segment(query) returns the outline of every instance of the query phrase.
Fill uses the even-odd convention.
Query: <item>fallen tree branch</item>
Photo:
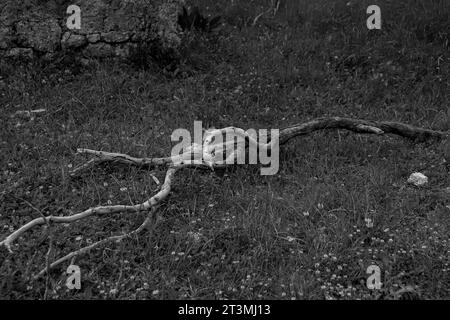
[[[101,206],[88,209],[80,213],[68,216],[47,216],[45,218],[37,218],[29,222],[18,229],[2,241],[0,242],[0,246],[3,245],[12,253],[11,245],[17,238],[27,231],[39,225],[50,223],[71,223],[95,214],[100,215],[127,212],[139,212],[148,210],[156,206],[167,197],[170,191],[174,175],[178,168],[169,168],[166,174],[165,181],[159,192],[148,200],[140,204],[134,205],[123,205]]]
[[[293,138],[312,133],[316,131],[336,129],[344,129],[358,133],[382,135],[387,134],[393,134],[419,142],[434,138],[439,139],[449,137],[448,133],[427,129],[415,127],[410,125],[396,122],[376,121],[338,117],[328,117],[315,119],[308,122],[294,125],[284,128],[280,130],[279,139],[280,146],[285,144]],[[78,149],[76,153],[92,155],[96,157],[84,164],[74,169],[70,174],[73,177],[85,169],[105,162],[143,167],[147,167],[169,166],[180,160],[173,157],[149,158],[136,158],[125,154],[115,153],[85,149]],[[237,130],[240,128],[228,127],[214,131],[224,133],[231,130]],[[199,164],[196,166],[207,169],[212,169],[206,164]],[[269,143],[261,147],[269,147]],[[223,165],[215,165],[215,167],[222,167]],[[261,146],[257,141],[253,142]]]
[[[337,117],[330,117],[328,118],[319,118],[305,123],[293,125],[283,129],[280,132],[280,144],[284,144],[291,139],[297,136],[305,135],[319,130],[340,129],[344,129],[358,133],[375,134],[381,135],[384,134],[393,134],[420,142],[433,138],[440,139],[447,137],[448,138],[450,134],[443,132],[415,127],[404,123],[383,121],[374,121]]]
[[[206,149],[202,146],[192,144],[185,153],[175,156],[156,158],[137,158],[124,154],[99,151],[88,149],[78,149],[77,153],[91,155],[95,157],[76,168],[69,174],[73,177],[84,170],[102,163],[116,163],[144,167],[168,167],[165,180],[159,192],[143,203],[135,205],[124,205],[102,206],[88,209],[80,213],[68,216],[48,216],[34,219],[21,227],[0,242],[0,246],[4,245],[12,253],[11,244],[24,233],[38,225],[53,223],[70,223],[96,214],[100,215],[124,212],[137,212],[149,210],[151,211],[139,228],[128,233],[107,238],[72,252],[50,264],[36,276],[39,277],[52,268],[74,257],[106,243],[113,241],[119,241],[137,234],[146,228],[151,222],[152,214],[164,199],[169,195],[174,175],[180,168],[191,167],[206,169],[222,168],[229,163],[222,160],[217,162],[214,156],[214,152],[223,153],[228,145],[236,146],[235,141],[226,141],[219,147],[212,142],[214,136],[232,132],[245,138],[245,145],[237,146],[240,151],[247,146],[251,145],[266,149],[271,149],[277,141],[272,140],[264,144],[257,141],[242,129],[233,127],[211,130],[205,137]],[[279,144],[283,145],[295,137],[305,135],[319,130],[344,129],[358,133],[382,135],[387,134],[393,134],[417,141],[424,141],[428,139],[438,139],[449,138],[449,133],[420,128],[397,122],[385,122],[335,117],[320,118],[304,123],[294,125],[280,130],[279,135]],[[231,157],[237,158],[238,154],[232,152]],[[152,175],[153,180],[158,184],[158,179]]]
[[[173,162],[171,157],[159,158],[136,158],[125,154],[106,152],[87,149],[77,149],[77,153],[82,154],[88,154],[97,157],[90,160],[84,164],[76,168],[70,172],[70,176],[72,177],[76,176],[79,172],[104,162],[116,163],[125,164],[130,164],[135,166],[144,167],[155,167],[160,166],[169,165]]]
[[[117,235],[106,238],[98,241],[92,244],[71,252],[63,257],[55,261],[42,270],[37,274],[35,278],[38,278],[47,272],[51,269],[64,262],[77,256],[87,252],[95,248],[110,242],[114,241],[119,242],[125,238],[129,238],[140,233],[149,226],[151,221],[154,220],[153,214],[156,214],[157,208],[153,207],[151,211],[142,224],[136,229],[130,232],[121,235]]]

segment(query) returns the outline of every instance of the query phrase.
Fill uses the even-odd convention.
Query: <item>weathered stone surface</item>
[[[180,43],[180,31],[177,25],[177,15],[184,0],[28,0],[0,0],[0,57],[20,55],[31,56],[35,55],[49,57],[60,50],[69,49],[94,57],[125,56],[130,52],[130,48],[135,47],[137,42],[147,42],[158,40],[165,48],[176,48]],[[67,10],[68,5],[78,5],[81,10],[81,30],[71,30],[65,25],[68,17]]]
[[[63,49],[70,48],[78,48],[84,46],[87,42],[86,36],[82,35],[79,35],[68,32],[65,32],[63,36],[61,42],[61,44]]]
[[[99,42],[101,38],[100,35],[101,34],[89,34],[88,36],[87,34],[87,39],[89,43],[95,43]]]
[[[33,50],[29,48],[12,48],[6,52],[5,57],[12,57],[29,58],[33,58]]]
[[[11,38],[9,34],[10,33],[8,28],[4,27],[0,27],[0,39],[2,39],[2,41],[0,41],[0,49],[7,49],[11,44]]]
[[[44,13],[37,12],[33,12],[32,15],[26,16],[28,15],[23,16],[21,20],[16,23],[16,31],[17,41],[21,47],[27,47],[42,52],[53,52],[58,48],[61,35],[61,29],[56,18],[50,16]]]
[[[112,31],[112,32],[103,33],[101,34],[101,38],[104,42],[111,43],[120,43],[128,41],[130,38],[130,33],[128,32],[116,32]]]

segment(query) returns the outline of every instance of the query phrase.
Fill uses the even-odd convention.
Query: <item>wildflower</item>
[[[118,289],[114,288],[115,289],[111,289],[109,293],[112,295],[114,295],[118,293]]]
[[[368,228],[372,228],[374,224],[373,220],[370,218],[365,218],[366,226]]]

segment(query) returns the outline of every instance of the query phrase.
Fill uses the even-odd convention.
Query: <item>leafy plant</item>
[[[221,16],[217,16],[211,19],[208,18],[202,15],[198,7],[194,7],[190,12],[183,6],[182,12],[178,17],[178,23],[183,31],[195,29],[204,32],[211,32],[220,25]]]

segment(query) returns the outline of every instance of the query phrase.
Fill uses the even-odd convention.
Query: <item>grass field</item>
[[[374,120],[393,120],[436,130],[450,131],[450,56],[449,52],[450,4],[447,0],[379,1],[383,22],[382,29],[369,31],[366,26],[368,1],[280,1],[278,9],[273,1],[193,1],[207,14],[223,16],[224,25],[212,33],[187,32],[183,47],[172,62],[170,53],[153,56],[141,50],[130,63],[95,61],[87,66],[68,56],[52,64],[15,65],[5,61],[0,62],[0,239],[39,214],[68,215],[97,205],[142,203],[154,193],[156,186],[147,171],[129,167],[94,168],[75,180],[68,177],[69,170],[87,159],[74,153],[79,147],[144,156],[168,156],[171,149],[170,133],[177,128],[193,129],[194,120],[202,120],[205,127],[280,128],[323,116],[342,116]],[[135,238],[101,247],[75,259],[81,270],[82,290],[68,290],[65,285],[67,263],[53,270],[48,279],[31,279],[44,265],[49,242],[44,228],[36,228],[19,239],[12,255],[0,247],[0,299],[196,299],[450,299],[450,142],[416,144],[396,136],[377,137],[340,131],[326,131],[295,139],[282,150],[278,175],[262,177],[256,168],[242,166],[229,171],[222,177],[209,172],[186,170],[177,175],[171,196],[160,209],[161,220],[154,229]],[[53,243],[52,260],[102,238],[138,227],[146,213],[95,217],[69,225],[52,225]],[[368,266],[380,266],[383,284],[381,290],[368,290],[366,283]],[[405,183],[409,175],[418,170],[429,177],[429,183],[421,189]],[[45,108],[47,112],[30,120],[13,116],[17,110]],[[155,173],[162,180],[165,171]]]

